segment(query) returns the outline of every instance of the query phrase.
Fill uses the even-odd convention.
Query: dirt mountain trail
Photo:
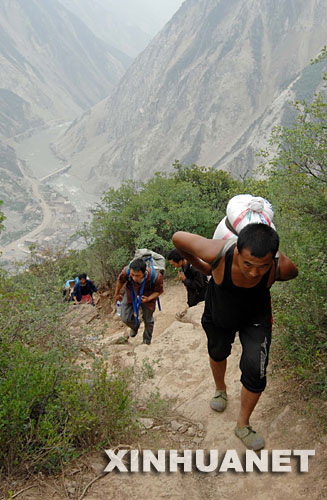
[[[157,387],[161,395],[174,399],[170,419],[165,427],[156,424],[154,419],[144,420],[144,442],[134,444],[132,448],[145,447],[144,443],[149,436],[149,448],[155,453],[160,447],[151,445],[151,436],[161,432],[160,448],[179,450],[180,455],[186,450],[219,450],[219,463],[217,471],[205,473],[194,470],[190,472],[109,473],[99,478],[109,461],[100,450],[88,457],[89,469],[87,477],[89,483],[98,477],[82,496],[87,500],[136,500],[183,499],[276,500],[282,498],[293,500],[311,499],[320,500],[327,498],[327,439],[320,431],[318,424],[309,413],[304,415],[302,402],[295,398],[290,384],[281,380],[277,369],[269,370],[268,384],[252,416],[251,425],[265,436],[269,459],[269,472],[251,472],[219,471],[221,462],[227,450],[234,450],[245,469],[245,448],[233,432],[239,408],[241,386],[239,364],[241,346],[237,337],[228,361],[227,374],[228,405],[224,413],[218,413],[210,409],[209,401],[214,392],[214,384],[209,367],[205,335],[200,322],[203,309],[203,303],[189,309],[182,321],[175,320],[175,314],[185,308],[186,292],[181,283],[167,282],[161,299],[162,311],[155,312],[155,327],[152,344],[143,346],[141,331],[136,337],[121,345],[117,343],[126,330],[116,319],[108,320],[107,330],[100,337],[97,332],[101,321],[97,317],[88,323],[90,348],[95,352],[107,353],[109,361],[118,358],[122,366],[141,365],[146,361],[153,366],[154,376],[145,382],[144,391],[150,391]],[[291,472],[271,472],[271,450],[315,450],[315,456],[309,457],[309,472],[299,472],[299,461],[293,455],[287,465],[291,465]],[[59,498],[53,489],[41,488],[43,496],[32,489],[20,495],[20,499],[39,500],[43,498]],[[71,478],[66,484],[66,498],[81,499],[80,492],[74,495],[74,482]],[[88,314],[94,316],[94,308],[89,306],[84,309],[86,326]],[[71,322],[77,324],[73,317],[83,311],[72,307]]]

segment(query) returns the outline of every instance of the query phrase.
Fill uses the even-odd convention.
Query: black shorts
[[[249,324],[239,327],[239,336],[242,346],[242,354],[240,362],[241,377],[241,381],[245,388],[252,392],[258,393],[263,391],[266,386],[266,369],[268,364],[269,352],[271,341],[271,324],[266,324],[255,323]],[[231,354],[231,347],[234,341],[237,329],[228,329],[215,325],[202,316],[202,325],[207,335],[209,356],[215,361],[219,362],[224,360]]]

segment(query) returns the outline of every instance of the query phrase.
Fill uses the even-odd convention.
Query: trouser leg
[[[216,362],[220,362],[226,360],[229,355],[230,355],[233,342],[234,342],[236,331],[230,329],[226,329],[216,325],[211,321],[207,320],[203,314],[201,322],[207,337],[207,341],[208,352],[211,359]]]
[[[140,323],[136,324],[135,323],[135,318],[132,304],[128,304],[127,301],[127,297],[125,293],[121,304],[121,320],[130,328],[137,332]]]
[[[242,373],[241,380],[244,387],[249,391],[255,393],[260,393],[266,388],[266,372],[269,356],[269,350],[271,342],[271,326],[257,324],[249,325],[245,328],[240,329],[239,335],[243,350],[240,362],[240,368]]]
[[[142,306],[141,304],[143,317],[144,325],[143,342],[149,344],[151,343],[154,324],[153,312],[151,311],[143,305]]]

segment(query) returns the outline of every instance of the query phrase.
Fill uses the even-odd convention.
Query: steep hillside
[[[213,165],[215,167],[219,169],[227,169],[237,177],[241,175],[245,177],[250,174],[263,159],[257,154],[262,150],[268,150],[273,153],[273,146],[269,144],[269,140],[274,127],[280,125],[291,127],[298,113],[294,105],[295,101],[304,101],[311,102],[316,91],[319,91],[323,83],[323,76],[326,71],[326,62],[321,62],[317,65],[308,64],[304,69],[273,101],[264,111],[260,118],[254,121],[228,152]]]
[[[3,0],[0,4],[0,30],[1,88],[0,97],[1,135],[8,137],[52,119],[72,119],[88,107],[107,96],[123,74],[129,59],[98,38],[75,16],[56,0]]]
[[[274,2],[266,0],[186,0],[172,19],[131,66],[111,96],[96,106],[72,125],[57,146],[57,150],[68,159],[88,183],[88,188],[100,193],[106,185],[117,186],[124,178],[144,179],[157,170],[168,170],[175,159],[188,163],[221,166],[239,175],[252,171],[253,151],[248,149],[248,138],[251,134],[252,145],[259,141],[257,133],[249,134],[259,122],[270,117],[270,106],[296,79],[309,62],[319,51],[326,41],[325,24],[327,5],[319,0],[291,0]],[[242,145],[241,161],[233,168],[234,154],[230,155],[228,161],[221,160],[238,148]]]
[[[252,417],[253,426],[265,435],[266,449],[257,453],[259,467],[264,468],[264,453],[268,454],[269,465],[266,472],[258,472],[256,464],[247,472],[234,473],[238,457],[245,471],[245,448],[233,432],[239,408],[241,386],[239,364],[241,345],[237,336],[227,367],[228,403],[225,413],[218,413],[209,408],[209,401],[215,391],[208,360],[206,338],[200,322],[203,309],[203,302],[189,310],[181,323],[174,315],[185,307],[185,289],[182,284],[167,282],[161,299],[162,311],[155,311],[155,328],[151,346],[142,345],[142,337],[128,338],[128,329],[120,324],[116,315],[108,314],[99,318],[91,306],[72,307],[67,318],[68,328],[76,338],[84,339],[84,347],[81,351],[81,362],[91,365],[98,356],[105,356],[109,367],[128,367],[138,371],[146,366],[151,376],[140,388],[149,394],[159,390],[162,397],[171,398],[172,406],[166,418],[157,417],[155,408],[146,418],[139,419],[143,434],[130,444],[121,443],[116,449],[152,450],[157,457],[157,450],[176,450],[181,458],[184,450],[217,450],[219,461],[216,469],[209,473],[202,473],[195,468],[189,472],[183,472],[182,465],[178,472],[137,472],[129,473],[103,472],[109,461],[100,444],[98,450],[83,456],[69,468],[63,469],[60,482],[57,475],[38,481],[35,475],[22,482],[10,480],[5,485],[0,483],[6,493],[10,488],[14,492],[26,491],[21,497],[27,500],[61,499],[66,497],[89,500],[166,499],[210,500],[225,499],[240,500],[251,499],[279,500],[287,495],[290,500],[322,500],[326,498],[326,438],[309,410],[305,412],[307,403],[296,395],[301,390],[282,380],[281,371],[270,367],[268,384]],[[299,473],[299,460],[293,454],[294,450],[315,450],[315,456],[308,456],[308,472]],[[280,462],[282,472],[272,473],[271,450],[286,450],[281,455],[285,462]],[[228,457],[229,470],[219,470],[228,449],[235,453]],[[208,457],[206,464],[214,464],[214,458]],[[122,342],[124,334],[127,342]],[[129,466],[128,457],[125,463]]]

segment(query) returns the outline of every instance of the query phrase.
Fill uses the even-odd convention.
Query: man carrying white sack
[[[278,233],[267,224],[252,223],[245,226],[240,232],[239,236],[227,239],[208,239],[198,235],[179,231],[173,235],[173,242],[179,253],[201,272],[212,276],[208,285],[205,302],[205,308],[202,318],[202,325],[207,335],[210,366],[216,386],[216,392],[210,403],[211,408],[220,412],[225,410],[227,402],[227,393],[225,379],[227,361],[237,330],[242,346],[242,354],[240,362],[242,390],[240,410],[234,432],[249,449],[258,450],[264,447],[264,439],[250,425],[250,417],[266,385],[266,371],[271,340],[272,319],[270,293],[270,288],[276,280],[283,281],[295,278],[298,273],[297,268],[289,258],[279,252],[278,265],[275,258],[279,245]]]

